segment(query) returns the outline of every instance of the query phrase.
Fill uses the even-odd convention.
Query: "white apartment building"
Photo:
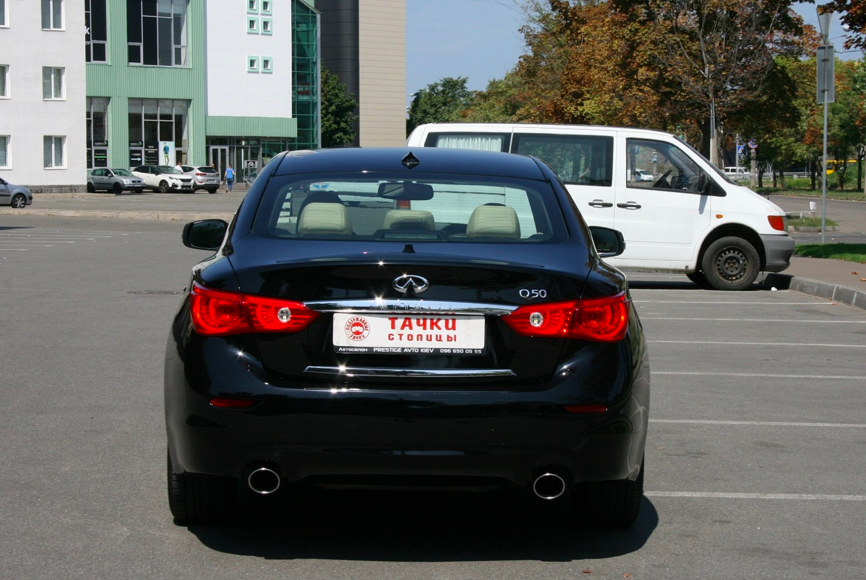
[[[85,129],[85,21],[84,0],[0,0],[0,176],[11,183],[33,186],[35,191],[69,191],[82,188],[86,182]]]

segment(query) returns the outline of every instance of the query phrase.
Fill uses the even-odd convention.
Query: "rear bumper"
[[[480,478],[526,486],[542,469],[563,472],[575,482],[636,478],[645,447],[649,398],[649,366],[645,361],[645,345],[637,357],[625,352],[624,361],[635,361],[631,373],[622,373],[625,384],[610,386],[615,396],[607,413],[566,413],[564,405],[582,404],[579,373],[541,391],[419,390],[370,389],[280,388],[257,378],[254,364],[237,357],[205,372],[193,351],[207,351],[214,345],[200,345],[185,352],[192,357],[183,362],[177,344],[170,338],[167,352],[165,386],[168,443],[175,471],[240,477],[253,466],[265,464],[277,469],[283,481],[296,482],[318,478],[340,481],[359,477]],[[211,395],[255,398],[257,405],[249,410],[228,410],[209,405]],[[214,383],[191,385],[204,374],[213,378]]]
[[[781,235],[761,235],[760,237],[764,247],[766,263],[763,270],[767,272],[780,272],[786,269],[790,266],[790,259],[794,252],[795,246],[794,239],[786,234]]]

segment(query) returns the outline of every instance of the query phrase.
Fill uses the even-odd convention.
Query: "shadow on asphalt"
[[[458,493],[437,492],[304,491],[279,500],[278,505],[260,498],[245,498],[238,507],[238,522],[223,526],[189,526],[189,530],[207,547],[221,552],[272,559],[311,559],[410,562],[528,560],[545,561],[567,561],[616,557],[636,551],[646,543],[658,524],[658,515],[652,503],[645,497],[638,521],[628,530],[582,529],[573,524],[566,504],[539,501],[519,492]]]

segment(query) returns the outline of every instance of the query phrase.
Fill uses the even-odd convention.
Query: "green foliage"
[[[798,245],[795,249],[795,255],[809,257],[842,260],[861,263],[866,263],[866,244],[854,244],[836,243],[834,244],[818,244]]]
[[[356,112],[358,104],[353,95],[349,94],[345,85],[340,82],[339,78],[322,67],[322,101],[321,105],[322,111],[322,147],[327,148],[344,146],[353,142],[355,138],[353,127],[354,122],[359,118]]]
[[[468,108],[473,95],[466,87],[467,77],[445,77],[439,81],[431,84],[415,93],[409,109],[407,123],[407,134],[420,124],[430,123],[459,121],[463,112]]]

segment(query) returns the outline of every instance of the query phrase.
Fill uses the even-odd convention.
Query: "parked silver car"
[[[132,191],[136,193],[141,193],[145,186],[144,181],[127,170],[122,168],[100,168],[92,170],[88,176],[87,191],[92,192],[103,190],[107,192],[112,192],[119,194],[126,190]]]
[[[205,189],[211,194],[216,193],[220,185],[220,177],[216,169],[208,166],[199,166],[181,165],[180,167],[184,174],[192,177],[194,190]]]
[[[33,200],[32,194],[27,187],[11,184],[0,177],[0,205],[9,205],[14,208],[23,208],[27,205],[31,204]]]

